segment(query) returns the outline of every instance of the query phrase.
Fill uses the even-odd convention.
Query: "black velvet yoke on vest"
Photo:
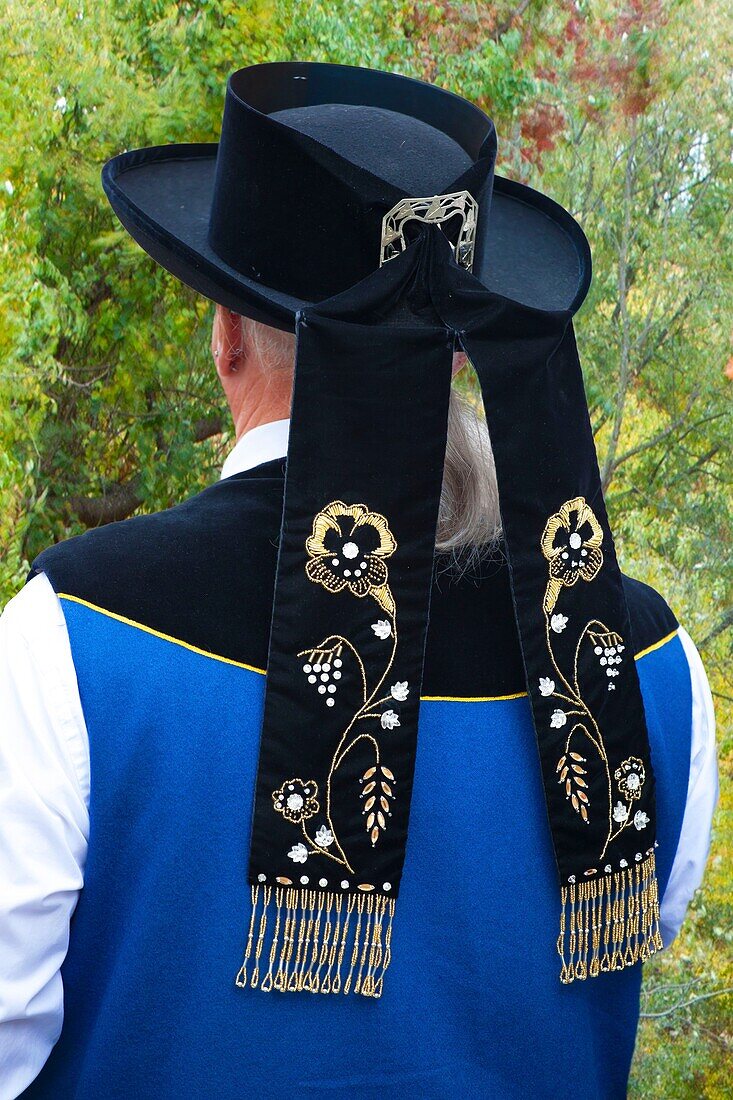
[[[33,563],[32,574],[45,572],[56,592],[70,595],[212,653],[264,669],[267,662],[273,591],[282,508],[284,460],[275,460],[217,483],[172,509],[111,524],[48,548]],[[506,565],[499,554],[457,577],[438,558],[431,596],[431,610],[422,693],[426,696],[483,697],[518,693],[526,690]],[[634,652],[639,653],[668,635],[679,625],[666,603],[649,585],[624,577],[624,586],[631,616]]]

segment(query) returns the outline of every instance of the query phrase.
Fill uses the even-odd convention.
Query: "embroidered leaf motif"
[[[584,777],[588,773],[582,765],[586,763],[586,758],[575,752],[568,752],[560,757],[556,767],[556,772],[559,784],[564,785],[566,797],[570,802],[575,812],[579,814],[583,821],[589,823],[588,809],[590,801],[586,791],[588,785]]]
[[[390,799],[394,797],[394,789],[395,779],[393,773],[386,766],[379,764],[368,769],[364,774],[361,781],[369,780],[362,788],[360,797],[365,800],[362,812],[366,815],[366,829],[369,834],[373,847],[378,841],[381,833],[387,829],[387,818],[391,816]]]

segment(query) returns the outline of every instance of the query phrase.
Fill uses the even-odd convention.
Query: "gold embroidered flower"
[[[603,538],[603,531],[592,510],[583,497],[577,497],[567,502],[548,519],[541,540],[542,553],[550,564],[550,577],[545,598],[544,607],[547,614],[552,612],[562,586],[574,586],[579,579],[590,581],[596,576],[603,562],[603,554],[600,548]]]
[[[310,559],[305,568],[310,580],[321,585],[335,594],[345,588],[358,597],[372,595],[385,610],[393,614],[394,604],[387,585],[388,571],[385,561],[396,550],[396,542],[383,515],[371,511],[363,504],[348,505],[336,500],[315,516],[312,535],[306,540],[306,549]]]
[[[635,800],[641,797],[642,788],[645,781],[645,769],[642,761],[638,758],[632,756],[621,763],[614,773],[614,777],[617,781],[619,791],[626,799]]]
[[[318,793],[317,783],[313,780],[304,781],[297,778],[293,778],[284,782],[280,788],[272,793],[273,804],[276,812],[282,813],[285,818],[291,822],[296,824],[306,820],[319,812],[319,804],[316,797]]]

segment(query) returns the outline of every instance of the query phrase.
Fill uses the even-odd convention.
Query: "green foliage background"
[[[648,966],[632,1096],[676,1098],[728,1096],[730,1059],[733,915],[728,864],[733,841],[730,660],[733,592],[730,439],[731,359],[731,5],[693,0],[611,0],[409,3],[404,0],[211,0],[198,3],[166,0],[6,0],[0,18],[0,352],[0,606],[22,585],[29,563],[44,546],[109,516],[165,507],[211,482],[231,439],[208,350],[211,306],[155,266],[125,235],[106,204],[98,177],[103,160],[126,148],[180,141],[216,141],[226,76],[246,63],[296,58],[364,64],[431,79],[480,102],[494,117],[500,137],[500,170],[552,194],[582,221],[593,247],[595,277],[577,326],[603,477],[624,569],[661,589],[700,647],[715,691],[719,725],[722,796],[707,879],[675,948]]]

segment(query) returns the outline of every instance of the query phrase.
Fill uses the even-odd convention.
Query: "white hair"
[[[451,391],[444,470],[436,538],[436,551],[450,557],[464,568],[495,546],[501,535],[498,489],[494,461],[485,419],[475,406],[460,394],[454,385]],[[295,356],[295,339],[292,333],[283,332],[247,318],[242,318],[242,341],[257,358],[265,371],[292,370]]]

